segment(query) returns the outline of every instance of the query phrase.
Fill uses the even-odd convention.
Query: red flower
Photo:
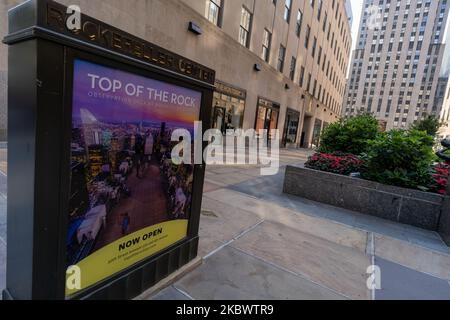
[[[348,175],[353,172],[358,172],[363,162],[354,155],[344,155],[336,153],[331,154],[319,153],[310,157],[308,162],[306,163],[306,167],[313,169],[335,173],[340,174]]]

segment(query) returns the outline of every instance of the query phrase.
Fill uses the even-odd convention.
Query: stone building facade
[[[346,81],[346,74],[351,47],[350,17],[346,0],[126,0],[89,1],[85,0],[57,0],[64,5],[78,5],[84,13],[216,70],[217,88],[213,105],[213,126],[222,130],[231,129],[280,129],[284,146],[309,147],[318,144],[320,132],[329,124],[340,119]],[[2,1],[0,16],[5,17],[7,8],[23,1],[19,0]],[[0,49],[1,70],[6,71],[7,49],[3,44]],[[200,35],[190,31],[188,27],[190,22],[202,29]],[[2,26],[0,36],[5,33],[4,19],[0,19]],[[0,114],[5,115],[5,107]]]

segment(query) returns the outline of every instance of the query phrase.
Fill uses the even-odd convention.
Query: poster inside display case
[[[71,184],[68,216],[69,220],[66,245],[66,256],[67,268],[77,266],[82,274],[81,289],[66,289],[66,295],[70,296],[116,274],[186,238],[191,210],[194,178],[194,166],[190,164],[175,165],[171,160],[171,150],[178,142],[172,142],[172,132],[177,129],[185,129],[194,134],[194,121],[199,121],[202,93],[193,90],[79,59],[75,59],[73,72],[71,154]]]

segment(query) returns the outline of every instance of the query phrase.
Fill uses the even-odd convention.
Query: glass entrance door
[[[216,106],[214,109],[213,120],[213,125],[212,127],[221,131],[222,132],[226,131],[225,130],[225,123],[226,109],[221,107]]]
[[[285,147],[289,144],[295,144],[297,141],[298,128],[300,119],[300,113],[296,111],[288,109],[287,113],[286,114],[286,118],[282,141],[283,147]]]
[[[258,109],[256,124],[256,127],[255,127],[257,135],[259,135],[259,130],[267,130],[267,136],[268,140],[272,140],[274,137],[272,134],[272,130],[276,130],[278,127],[279,111],[275,109],[263,106],[259,106]]]

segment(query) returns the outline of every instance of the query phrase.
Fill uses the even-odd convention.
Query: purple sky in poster
[[[161,121],[179,125],[184,128],[192,128],[199,118],[201,99],[201,93],[181,87],[143,77],[119,70],[113,69],[81,60],[75,60],[74,70],[73,103],[73,120],[76,125],[81,124],[81,110],[86,108],[99,122],[108,123],[115,123],[149,121]]]

